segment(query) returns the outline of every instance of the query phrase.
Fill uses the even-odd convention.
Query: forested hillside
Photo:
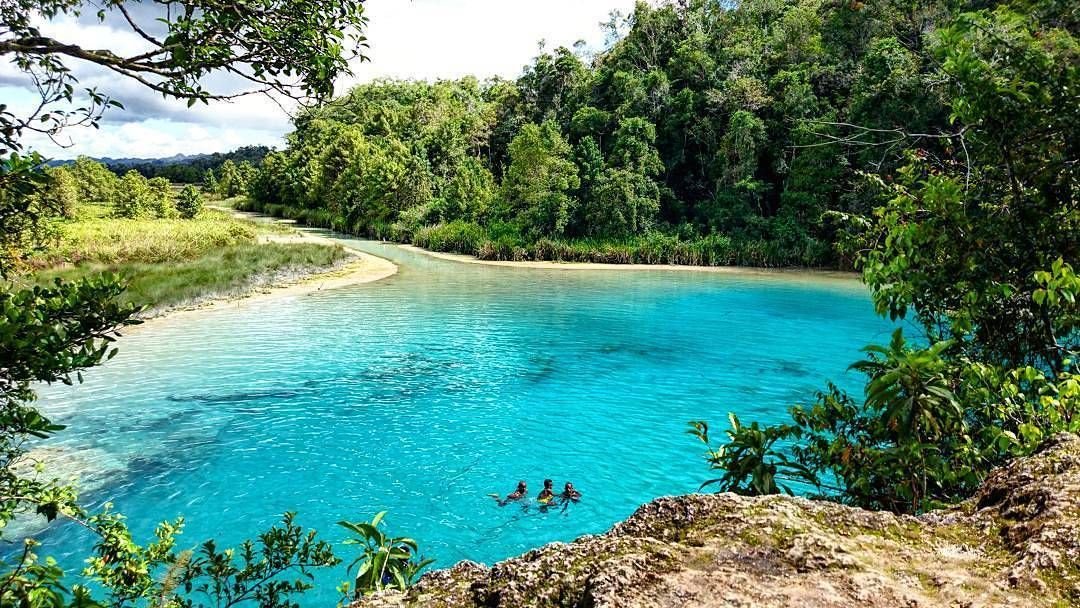
[[[189,184],[202,183],[208,171],[219,173],[224,163],[231,161],[235,164],[245,163],[258,164],[272,149],[259,145],[241,146],[231,152],[206,154],[164,159],[124,159],[120,160],[102,159],[109,169],[121,176],[129,170],[135,170],[147,178],[163,177],[174,183],[185,183]]]
[[[350,232],[414,242],[431,248],[469,252],[488,258],[546,258],[624,262],[829,266],[850,264],[834,247],[840,214],[865,214],[881,200],[860,171],[889,176],[904,160],[902,152],[914,142],[904,133],[929,134],[928,145],[943,158],[958,151],[933,139],[948,126],[941,82],[923,48],[935,25],[961,5],[939,0],[925,3],[749,0],[734,7],[706,0],[685,0],[654,7],[640,2],[632,15],[608,23],[613,44],[594,58],[563,48],[541,53],[517,80],[368,83],[298,119],[287,150],[270,156],[253,192],[257,208]]]

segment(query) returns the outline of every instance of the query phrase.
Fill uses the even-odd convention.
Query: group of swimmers
[[[538,495],[536,499],[539,504],[544,505],[552,504],[556,500],[560,501],[564,504],[571,502],[576,502],[581,499],[581,494],[574,486],[571,482],[566,482],[562,493],[557,495],[553,492],[553,481],[550,479],[545,479],[543,483],[544,487]],[[490,495],[498,501],[499,506],[504,506],[512,502],[522,501],[527,498],[527,485],[525,481],[519,481],[516,490],[505,497],[501,498],[496,494]]]

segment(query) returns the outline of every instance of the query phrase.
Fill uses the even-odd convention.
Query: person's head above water
[[[518,482],[517,486],[517,490],[523,492],[527,489],[527,485],[525,481],[523,480]]]
[[[572,492],[576,490],[571,482],[566,482],[566,483],[564,487],[564,491],[568,492]]]
[[[543,483],[545,489],[551,489],[553,486],[553,480],[549,479],[545,479]]]

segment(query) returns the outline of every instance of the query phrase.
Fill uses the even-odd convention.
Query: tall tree
[[[571,156],[571,149],[554,122],[548,121],[540,125],[526,124],[512,141],[509,148],[510,162],[503,184],[503,195],[506,207],[504,213],[519,222],[526,232],[540,236],[560,236],[564,234],[573,211],[573,200],[569,194],[581,184]]]

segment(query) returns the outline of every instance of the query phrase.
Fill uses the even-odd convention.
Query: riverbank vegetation
[[[104,274],[121,277],[127,286],[118,301],[159,310],[209,299],[243,295],[258,286],[328,268],[349,256],[341,247],[318,244],[265,242],[267,237],[290,231],[275,224],[259,224],[236,218],[224,211],[203,208],[203,196],[191,185],[176,191],[161,178],[147,179],[132,170],[116,179],[101,165],[88,159],[79,159],[71,168],[53,168],[38,196],[55,200],[64,199],[62,215],[48,224],[49,241],[23,262],[24,268],[16,279],[20,283],[47,285],[58,279],[72,281]]]
[[[851,366],[866,377],[865,394],[848,394],[830,385],[810,404],[793,407],[789,424],[762,427],[733,420],[724,442],[709,451],[711,466],[724,472],[716,481],[720,489],[752,494],[776,493],[793,484],[826,497],[869,508],[912,514],[969,497],[993,468],[1014,457],[1030,454],[1055,432],[1080,432],[1080,276],[1080,148],[1080,34],[1074,6],[1047,0],[1005,4],[956,16],[927,37],[920,53],[936,66],[932,74],[946,100],[952,131],[907,147],[905,164],[893,173],[869,177],[887,198],[848,235],[879,314],[916,321],[923,333],[910,340],[898,329],[888,345],[867,347],[867,357]],[[691,432],[709,444],[708,425],[697,422]]]
[[[935,1],[913,13],[895,5],[808,1],[743,2],[732,5],[702,1],[638,4],[630,16],[614,16],[607,26],[610,45],[599,53],[563,48],[542,52],[517,80],[387,81],[361,85],[335,100],[300,116],[286,150],[268,155],[252,188],[249,208],[347,232],[495,259],[548,259],[572,261],[851,267],[856,252],[837,248],[845,217],[870,213],[884,192],[862,176],[867,172],[896,180],[908,143],[920,143],[942,160],[954,163],[964,152],[942,133],[952,132],[946,93],[937,79],[937,61],[923,51],[933,29],[955,15],[953,6]]]

